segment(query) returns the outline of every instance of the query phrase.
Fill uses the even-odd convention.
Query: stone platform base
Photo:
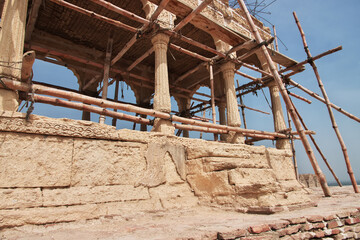
[[[306,189],[296,181],[291,159],[291,153],[283,150],[237,144],[230,144],[162,135],[158,133],[150,133],[127,130],[116,130],[112,127],[90,122],[65,119],[53,119],[32,115],[29,122],[25,121],[23,113],[2,112],[0,119],[0,228],[8,228],[30,224],[36,225],[84,220],[139,212],[149,212],[191,208],[197,206],[209,206],[236,211],[255,213],[271,213],[312,205]]]

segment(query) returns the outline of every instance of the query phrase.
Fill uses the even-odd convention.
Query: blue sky
[[[360,1],[356,0],[339,1],[333,0],[302,1],[288,0],[278,0],[267,9],[272,15],[261,15],[276,26],[278,37],[286,44],[287,50],[280,42],[280,51],[290,57],[298,61],[306,60],[306,56],[299,33],[291,12],[296,11],[306,35],[310,50],[313,56],[341,45],[343,46],[343,50],[316,61],[322,79],[330,99],[335,104],[355,115],[360,117],[360,59],[358,55],[360,51],[360,47],[357,41],[360,37],[359,25],[360,21]],[[331,125],[326,106],[297,89],[290,90],[313,101],[310,105],[299,100],[292,99],[310,129],[316,131],[315,138],[338,176],[343,181],[349,181],[341,149]],[[334,110],[335,117],[341,133],[347,146],[350,159],[356,178],[360,181],[360,150],[358,136],[360,136],[360,124]],[[77,80],[70,70],[40,61],[36,61],[34,68],[34,80],[77,89]],[[81,119],[81,112],[58,107],[50,107],[46,105],[36,104],[34,113],[51,117]],[[246,111],[246,117],[248,128],[262,130],[273,131],[272,116],[264,115],[256,112]],[[317,84],[316,79],[311,68],[307,64],[306,71],[295,75],[293,79],[314,92],[321,93]],[[296,151],[300,173],[314,173],[300,141],[296,141]],[[257,96],[249,94],[243,98],[246,105],[271,112],[261,91],[259,91]],[[316,153],[318,161],[329,182],[334,181],[319,155]],[[125,101],[135,102],[133,93],[124,86]],[[133,124],[128,122],[118,121],[117,128],[132,128]],[[260,141],[258,145],[274,146],[271,141]],[[237,76],[240,84],[248,82],[245,78]],[[242,69],[240,70],[259,78],[256,73]],[[114,85],[109,88],[110,97],[113,97]],[[205,138],[212,139],[212,134],[204,134]],[[191,136],[198,138],[200,133],[194,132]],[[210,89],[202,88],[203,92],[210,93]],[[264,89],[265,95],[269,99],[268,90]],[[98,121],[97,116],[93,115],[93,121]],[[211,113],[207,111],[206,116],[210,118]],[[173,111],[178,109],[173,103]],[[111,119],[107,118],[107,123],[110,124]]]

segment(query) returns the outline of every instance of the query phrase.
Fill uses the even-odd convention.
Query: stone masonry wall
[[[251,146],[220,143],[162,135],[157,133],[149,133],[127,130],[116,130],[112,127],[91,122],[62,119],[53,119],[32,115],[29,122],[25,121],[24,114],[19,113],[3,112],[0,117],[0,229],[28,224],[43,224],[93,219],[105,216],[132,214],[149,211],[163,211],[168,209],[193,207],[199,204],[246,212],[270,213],[290,209],[299,208],[313,204],[308,197],[305,189],[296,181],[291,162],[291,154],[287,151]]]

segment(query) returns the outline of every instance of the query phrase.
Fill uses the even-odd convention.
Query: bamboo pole
[[[116,112],[102,108],[89,105],[82,103],[78,103],[57,98],[48,97],[39,95],[38,94],[34,94],[34,98],[35,102],[37,102],[49,104],[57,106],[60,106],[84,111],[96,113],[100,115],[104,115],[115,118],[129,121],[144,124],[150,125],[151,121],[148,119],[137,117],[130,115],[118,112]]]
[[[197,66],[192,69],[191,69],[176,79],[173,83],[174,86],[177,83],[182,81],[186,78],[200,69],[205,66],[206,63],[203,62],[201,63]]]
[[[241,72],[237,70],[235,70],[235,73],[239,75],[249,79],[255,82],[257,82],[261,83],[259,80],[259,79],[253,77]]]
[[[149,21],[133,13],[118,7],[115,5],[109,2],[102,0],[90,0],[90,1],[99,5],[105,8],[113,11],[127,17],[128,18],[135,21],[145,24]]]
[[[160,4],[159,4],[157,8],[153,14],[150,19],[152,21],[156,20],[161,13],[166,7],[170,0],[162,0]]]
[[[113,43],[113,39],[111,35],[108,40],[106,52],[104,68],[103,84],[102,99],[107,99],[108,86],[109,80],[110,67],[111,61],[111,56]],[[105,122],[105,115],[100,115],[99,119],[99,123],[104,124]]]
[[[313,102],[305,98],[294,93],[288,91],[288,93],[289,95],[294,97],[307,103],[310,104]]]
[[[120,82],[119,77],[116,77],[116,83],[115,87],[114,100],[117,101],[118,101],[119,88],[119,84]],[[115,126],[116,127],[117,118],[113,118],[112,122],[112,126]],[[117,109],[113,109],[114,112],[117,112]]]
[[[293,136],[294,135],[291,135],[290,140],[291,148],[293,155],[294,171],[295,171],[296,179],[299,180],[298,165],[297,163],[296,152]],[[292,128],[291,125],[291,117],[288,108],[286,108],[288,121],[288,125],[290,129]],[[299,114],[298,116],[301,121]],[[297,110],[294,107],[295,111]],[[306,131],[306,128],[305,129]]]
[[[325,89],[321,79],[316,65],[312,59],[311,61],[312,57],[309,48],[307,44],[304,32],[302,28],[295,12],[293,12],[294,17],[297,25],[299,29],[303,43],[305,51],[307,55],[310,60],[309,62],[313,69],[318,82],[320,88],[326,103],[326,104],[334,130],[336,134],[343,152],[344,157],[350,179],[352,183],[355,193],[359,193],[359,191],[355,177],[352,169],[347,151],[347,149],[339,130],[333,113],[332,109],[330,105],[330,101],[328,97]]]
[[[175,26],[174,31],[178,31],[182,28],[188,23],[197,15],[205,8],[207,7],[207,5],[212,1],[210,0],[204,0],[199,6],[192,10],[192,12],[188,15],[181,21]]]
[[[270,115],[270,113],[257,109],[246,106],[247,105],[240,104],[239,107],[248,109],[249,110],[255,111],[261,113],[268,115]],[[238,96],[241,97],[241,95]],[[242,103],[242,100],[241,101]]]
[[[332,168],[328,162],[326,158],[322,152],[320,148],[315,140],[315,138],[311,135],[309,135],[310,138],[318,152],[322,158],[324,162],[328,168],[329,170],[332,174],[334,178],[340,187],[342,187],[342,186],[341,182],[340,182]],[[292,104],[296,113],[298,116],[305,130],[309,130],[308,129],[303,119],[299,113],[293,102],[291,101]]]
[[[108,23],[117,27],[119,27],[128,31],[135,32],[137,32],[137,29],[131,26],[125,24],[121,22],[101,15],[89,10],[79,7],[75,5],[62,0],[49,0],[57,4],[62,6],[73,10],[88,16]]]
[[[274,37],[271,38],[271,39],[263,41],[262,43],[258,44],[254,47],[242,55],[236,58],[240,61],[244,60],[245,59],[258,51],[263,45],[267,46],[273,42],[274,41]]]
[[[323,57],[336,52],[342,50],[342,46],[338,46],[338,47],[331,49],[314,57],[313,57],[310,59],[308,59],[296,64],[293,66],[286,68],[283,69],[279,71],[279,73],[283,73],[287,71],[293,70],[299,68],[299,67],[311,62],[319,59]]]
[[[185,36],[178,33],[174,31],[170,30],[166,30],[165,33],[172,37],[174,37],[186,43],[190,44],[194,46],[202,49],[208,52],[215,54],[220,57],[222,58],[226,58],[226,55],[204,44],[198,42]]]
[[[246,130],[247,128],[247,124],[245,114],[245,104],[244,106],[243,102],[241,94],[240,96],[241,90],[238,90],[239,94],[239,98],[241,107],[242,116],[244,127]],[[237,88],[239,88],[239,81],[236,79],[237,84]],[[247,141],[248,139],[248,137],[244,137],[246,138]]]
[[[206,62],[210,62],[211,60],[212,59],[203,56],[199,54],[193,52],[189,50],[183,48],[172,43],[170,43],[169,46],[170,47],[182,53],[186,54],[190,56]]]
[[[266,47],[262,45],[262,51],[265,56],[271,72],[279,88],[284,100],[285,104],[289,108],[291,116],[294,122],[294,124],[298,132],[308,156],[316,175],[318,176],[321,186],[326,197],[330,197],[331,195],[330,190],[327,184],[325,176],[322,172],[318,164],[314,154],[304,132],[304,130],[301,125],[299,120],[290,102],[290,99],[280,77],[279,73],[277,72],[276,67],[269,54]],[[246,19],[249,24],[252,31],[253,35],[258,43],[262,42],[261,37],[249,13],[243,0],[237,0],[239,4],[245,13]]]
[[[207,127],[229,131],[237,132],[245,134],[258,134],[266,136],[270,136],[280,138],[289,138],[286,134],[256,130],[246,129],[241,128],[198,121],[174,115],[170,115],[169,113],[162,112],[151,109],[148,109],[123,103],[110,101],[96,98],[72,92],[65,91],[48,87],[42,86],[37,84],[33,84],[32,87],[35,93],[54,96],[55,97],[64,98],[73,101],[78,101],[83,103],[96,105],[105,108],[117,108],[115,109],[131,112],[138,113],[141,115],[147,115],[159,118],[166,119],[172,119],[172,121],[178,122],[186,124]],[[7,79],[2,79],[3,83],[9,88],[14,90],[27,91],[31,88],[28,84],[20,82]]]
[[[211,62],[209,65],[209,74],[210,80],[211,98],[212,116],[212,121],[215,125],[217,123],[216,120],[215,100],[214,85],[213,65]],[[214,134],[214,141],[217,141],[218,139],[218,135],[216,134]]]
[[[251,39],[252,40],[249,40],[243,43],[233,47],[226,53],[227,56],[234,52],[235,52],[241,49],[244,49],[253,47],[257,45],[256,41]]]
[[[151,55],[154,51],[154,48],[152,47],[141,56],[130,65],[127,69],[128,73],[129,72],[141,62],[146,58]]]
[[[309,95],[322,102],[326,104],[326,103],[325,99],[321,97],[317,94],[308,89],[296,82],[291,79],[288,79],[289,83],[294,86],[298,88],[303,91]],[[351,114],[340,107],[332,103],[330,103],[330,106],[339,112],[352,119],[358,122],[360,122],[360,118],[357,117]]]

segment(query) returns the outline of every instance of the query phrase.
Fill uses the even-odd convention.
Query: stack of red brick
[[[279,222],[255,226],[251,226],[246,229],[240,229],[235,231],[224,233],[217,233],[217,239],[232,239],[255,240],[271,240],[276,239],[293,240],[316,239],[360,239],[360,207],[357,210],[349,212],[344,212],[332,215],[326,216],[315,215],[304,217],[279,220]]]

